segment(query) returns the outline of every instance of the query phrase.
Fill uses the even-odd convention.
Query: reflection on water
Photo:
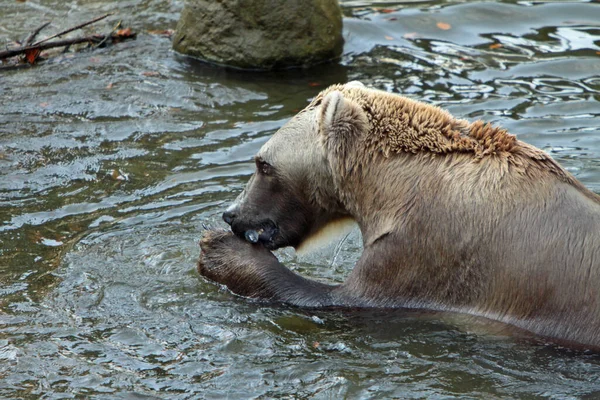
[[[134,0],[118,3],[101,0],[78,2],[1,0],[0,38],[21,39],[42,20],[53,19],[55,31],[112,10],[140,33],[137,40],[106,49],[62,55],[36,68],[0,73],[0,396],[11,398],[59,398],[74,397],[120,398],[375,397],[538,397],[573,398],[600,395],[600,360],[595,356],[460,329],[437,317],[402,311],[311,311],[265,306],[240,299],[198,278],[194,270],[202,224],[219,225],[219,214],[241,189],[252,171],[251,157],[273,132],[328,84],[357,79],[375,87],[411,96],[446,108],[457,116],[499,123],[521,138],[547,151],[590,188],[600,193],[600,93],[600,8],[591,2],[522,2],[344,1],[346,49],[342,64],[273,74],[256,74],[216,69],[173,54],[168,38],[148,32],[174,27],[183,1]],[[328,282],[342,281],[361,251],[357,233],[311,257],[299,258],[286,249],[278,255],[296,271]]]

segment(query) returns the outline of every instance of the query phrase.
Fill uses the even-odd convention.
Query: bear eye
[[[261,159],[257,159],[256,161],[257,169],[259,172],[265,175],[269,175],[271,173],[272,167],[270,164],[265,161]]]

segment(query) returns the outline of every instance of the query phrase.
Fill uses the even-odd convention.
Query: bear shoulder
[[[368,122],[368,132],[363,132],[361,145],[367,153],[382,153],[386,158],[398,153],[444,155],[461,154],[472,158],[473,162],[488,162],[493,159],[531,178],[553,176],[561,181],[574,185],[588,193],[588,196],[598,201],[600,197],[590,192],[546,153],[539,149],[521,141],[504,129],[479,120],[471,123],[463,119],[459,119],[441,108],[399,95],[365,87],[361,85],[348,84],[344,85],[334,85],[321,92],[307,108],[318,107],[329,93],[339,91],[345,99],[359,106],[365,112]]]

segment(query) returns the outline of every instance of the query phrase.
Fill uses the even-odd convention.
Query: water
[[[600,193],[600,5],[589,2],[532,2],[344,1],[346,47],[341,65],[261,75],[215,69],[186,59],[172,52],[168,38],[153,31],[174,29],[183,1],[0,1],[0,39],[21,39],[43,21],[53,19],[53,32],[113,10],[117,14],[102,26],[107,31],[119,19],[139,33],[138,39],[105,49],[58,56],[40,67],[0,72],[0,396],[7,398],[309,398],[593,398],[600,395],[600,357],[479,331],[430,316],[404,311],[314,311],[265,306],[237,297],[199,278],[194,270],[202,224],[221,225],[219,215],[242,188],[254,168],[250,158],[272,133],[327,85],[352,80],[440,105],[460,117],[490,121],[502,125],[522,139],[546,150],[587,186]],[[328,282],[342,282],[361,251],[357,232],[312,256],[299,258],[289,249],[278,254],[295,271]]]

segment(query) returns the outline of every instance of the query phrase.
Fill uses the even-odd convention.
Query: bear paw
[[[234,293],[245,296],[256,297],[262,286],[267,271],[271,265],[278,263],[276,257],[260,244],[253,244],[235,236],[232,232],[217,230],[205,232],[200,242],[201,252],[198,264],[198,271],[203,277],[226,286]]]

